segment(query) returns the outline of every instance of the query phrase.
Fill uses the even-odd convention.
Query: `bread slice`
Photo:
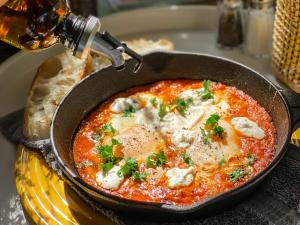
[[[28,140],[37,140],[49,138],[49,130],[53,114],[60,102],[67,92],[85,76],[94,71],[98,71],[112,64],[106,56],[97,54],[94,53],[85,60],[82,60],[74,57],[70,51],[65,51],[65,52],[47,60],[39,67],[28,96],[25,109],[24,120],[25,121],[23,133]],[[174,45],[170,40],[163,39],[156,41],[141,39],[127,42],[128,46],[142,55],[155,50],[174,50]],[[129,58],[126,54],[125,59]]]

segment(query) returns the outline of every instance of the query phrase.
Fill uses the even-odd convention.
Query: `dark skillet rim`
[[[228,191],[219,194],[202,200],[193,204],[186,206],[180,206],[162,203],[148,202],[137,201],[124,198],[99,190],[83,181],[78,174],[75,174],[70,171],[58,154],[54,140],[54,129],[53,125],[57,114],[66,98],[68,98],[69,94],[77,88],[82,83],[94,76],[97,76],[98,72],[95,72],[82,80],[70,90],[60,103],[56,110],[52,119],[50,130],[50,138],[52,150],[60,168],[64,174],[73,184],[92,196],[97,199],[102,199],[111,203],[114,203],[118,205],[123,205],[129,207],[138,207],[147,210],[159,209],[159,210],[172,213],[185,214],[195,212],[210,203],[221,201],[227,197],[227,195],[233,195],[236,193],[241,192],[257,183],[270,173],[283,157],[287,150],[287,146],[292,133],[291,114],[290,108],[286,98],[279,89],[279,88],[263,76],[258,72],[236,61],[221,57],[208,54],[179,51],[154,51],[144,56],[146,57],[153,54],[178,55],[191,55],[208,57],[231,63],[250,71],[265,81],[276,90],[276,94],[280,96],[285,106],[288,116],[288,133],[286,137],[285,143],[279,152],[277,156],[275,156],[270,164],[254,177],[250,179],[245,183]],[[108,70],[111,66],[104,69],[102,70]]]

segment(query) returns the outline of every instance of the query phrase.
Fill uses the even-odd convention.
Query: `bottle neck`
[[[59,27],[58,31],[58,35],[62,44],[66,47],[72,50],[74,55],[78,57],[83,58],[87,56],[93,40],[96,34],[100,29],[101,25],[99,19],[93,16],[90,16],[87,18],[70,13],[70,14],[66,16]]]

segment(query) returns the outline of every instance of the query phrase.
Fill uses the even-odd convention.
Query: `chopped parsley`
[[[158,105],[157,98],[155,97],[151,99],[150,100],[151,105],[155,108],[157,108]]]
[[[254,156],[249,154],[247,157],[246,167],[247,166],[249,166],[253,164],[255,160],[255,157]]]
[[[224,136],[225,129],[222,127],[218,125],[218,120],[219,122],[220,116],[217,114],[213,114],[206,120],[205,125],[206,129],[201,128],[202,140],[204,143],[205,144],[209,144],[210,142],[210,136],[212,135],[214,136],[222,139]]]
[[[132,114],[136,112],[136,109],[133,105],[129,104],[127,109],[124,111],[123,116],[124,117],[132,117]]]
[[[112,170],[113,165],[114,167],[114,162],[113,161],[109,161],[109,162],[101,164],[100,167],[105,173],[109,171],[111,168]]]
[[[156,167],[165,165],[167,161],[166,154],[165,156],[164,150],[163,152],[162,150],[157,153],[153,153],[153,154],[147,157],[146,162],[146,166],[149,168],[154,168]]]
[[[126,159],[124,164],[121,168],[117,173],[118,176],[129,176],[129,177],[133,175],[136,171],[138,167],[137,161],[134,159],[130,157]]]
[[[175,108],[179,113],[180,114],[183,116],[185,116],[186,111],[191,104],[193,103],[193,99],[191,98],[186,99],[186,100],[182,98],[176,98],[173,104]]]
[[[228,177],[230,181],[230,182],[235,183],[241,179],[242,178],[249,175],[249,173],[244,169],[241,168],[238,168],[234,169],[230,174],[229,172]]]
[[[222,138],[224,137],[224,131],[225,131],[223,127],[219,126],[217,126],[213,128],[212,133],[213,135],[217,137]]]
[[[209,135],[210,135],[210,131],[206,131],[202,128],[200,128],[201,130],[201,137],[204,144],[206,145],[210,144]]]
[[[103,132],[107,133],[111,133],[112,135],[116,134],[117,130],[114,128],[113,127],[111,123],[108,123],[104,124],[102,128]]]
[[[182,156],[183,160],[187,165],[192,166],[193,166],[193,162],[191,158],[187,153],[183,153]]]
[[[219,165],[222,166],[226,163],[226,161],[224,157],[219,161]]]
[[[135,181],[142,182],[146,181],[146,178],[147,174],[142,172],[139,172],[135,171],[132,176],[132,179]]]
[[[113,154],[113,147],[121,144],[118,140],[114,139],[111,139],[112,143],[111,145],[107,145],[97,146],[96,149],[99,156],[103,161],[103,162],[100,166],[101,169],[105,172],[109,171],[117,161],[117,159]]]
[[[213,98],[213,94],[211,90],[210,91],[210,86],[212,82],[209,80],[205,80],[203,83],[203,90],[199,92],[199,96],[200,95],[202,100],[214,99]]]
[[[158,114],[160,118],[163,118],[167,113],[167,105],[164,103],[160,103],[159,106],[159,110]]]

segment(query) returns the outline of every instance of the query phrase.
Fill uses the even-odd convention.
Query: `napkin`
[[[285,156],[260,186],[246,199],[233,207],[206,217],[195,217],[191,218],[187,215],[181,219],[171,220],[167,217],[159,220],[150,217],[144,218],[118,212],[104,207],[90,198],[85,194],[69,183],[72,188],[93,208],[103,214],[117,224],[122,225],[154,225],[158,224],[167,225],[254,225],[300,225],[300,150],[295,146],[290,144],[287,152]],[[0,118],[0,132],[9,140],[17,144],[21,143],[30,147],[39,147],[46,143],[45,141],[39,142],[32,142],[25,139],[22,134],[23,116],[23,110],[19,110],[4,117]],[[46,160],[50,153],[42,152]],[[53,168],[53,161],[51,161],[52,165]]]

